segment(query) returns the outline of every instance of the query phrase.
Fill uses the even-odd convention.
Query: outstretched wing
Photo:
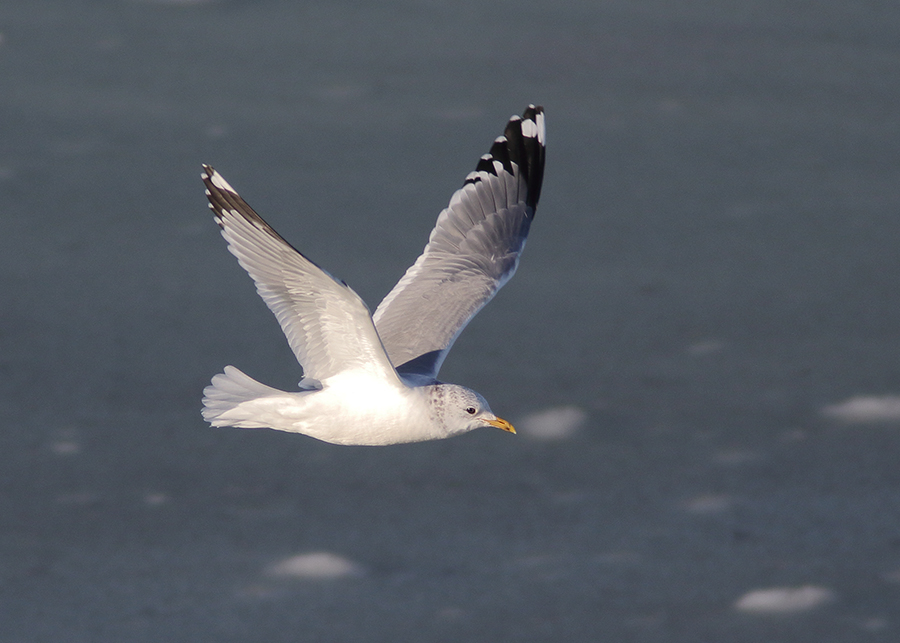
[[[262,219],[214,169],[204,165],[203,179],[210,204],[230,251],[254,280],[259,294],[275,315],[297,359],[303,367],[305,377],[322,381],[350,369],[358,369],[389,380],[399,381],[378,337],[367,306],[350,287],[334,278],[296,250]]]
[[[541,188],[545,157],[544,109],[532,105],[520,116],[513,116],[507,124],[504,135],[496,139],[489,153],[481,158],[475,170],[466,177],[463,187],[452,196],[449,206],[441,212],[423,253],[376,309],[373,319],[387,353],[399,372],[436,377],[444,358],[458,335],[471,319],[514,274],[534,215]]]

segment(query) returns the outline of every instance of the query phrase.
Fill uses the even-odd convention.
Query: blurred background
[[[146,0],[4,0],[0,19],[0,642],[173,641],[667,641],[900,641],[900,10],[894,2],[663,1],[530,2]],[[518,274],[461,336],[440,375],[480,391],[520,435],[483,430],[447,441],[383,448],[337,447],[287,433],[208,428],[199,415],[202,388],[228,363],[271,385],[290,388],[301,375],[277,324],[220,238],[204,200],[199,164],[211,163],[284,237],[376,305],[420,252],[438,213],[507,122],[531,102],[547,112],[548,156],[542,200]]]

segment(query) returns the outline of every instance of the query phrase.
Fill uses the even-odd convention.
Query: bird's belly
[[[326,382],[321,390],[291,394],[294,403],[283,409],[285,418],[290,426],[287,430],[302,433],[327,442],[346,445],[382,445],[421,441],[437,437],[421,397],[405,387],[366,378],[349,379]]]

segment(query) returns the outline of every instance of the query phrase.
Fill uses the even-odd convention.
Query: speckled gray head
[[[430,386],[428,398],[433,419],[444,427],[449,436],[470,431],[481,427],[490,426],[515,434],[515,430],[511,423],[493,414],[487,401],[478,393],[468,388],[453,384],[438,383]]]

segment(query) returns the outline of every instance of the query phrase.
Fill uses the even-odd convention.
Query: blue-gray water
[[[438,2],[4,1],[0,12],[0,642],[503,641],[772,642],[895,641],[900,637],[900,13],[895,2]],[[546,106],[549,157],[540,207],[518,275],[466,330],[444,366],[443,378],[473,387],[522,430],[517,437],[486,430],[448,441],[379,449],[334,447],[292,434],[208,428],[199,417],[201,389],[229,362],[272,385],[290,386],[300,375],[280,330],[217,233],[199,181],[200,162],[212,163],[291,242],[352,286],[374,307],[421,250],[437,214],[511,115],[532,102]]]

